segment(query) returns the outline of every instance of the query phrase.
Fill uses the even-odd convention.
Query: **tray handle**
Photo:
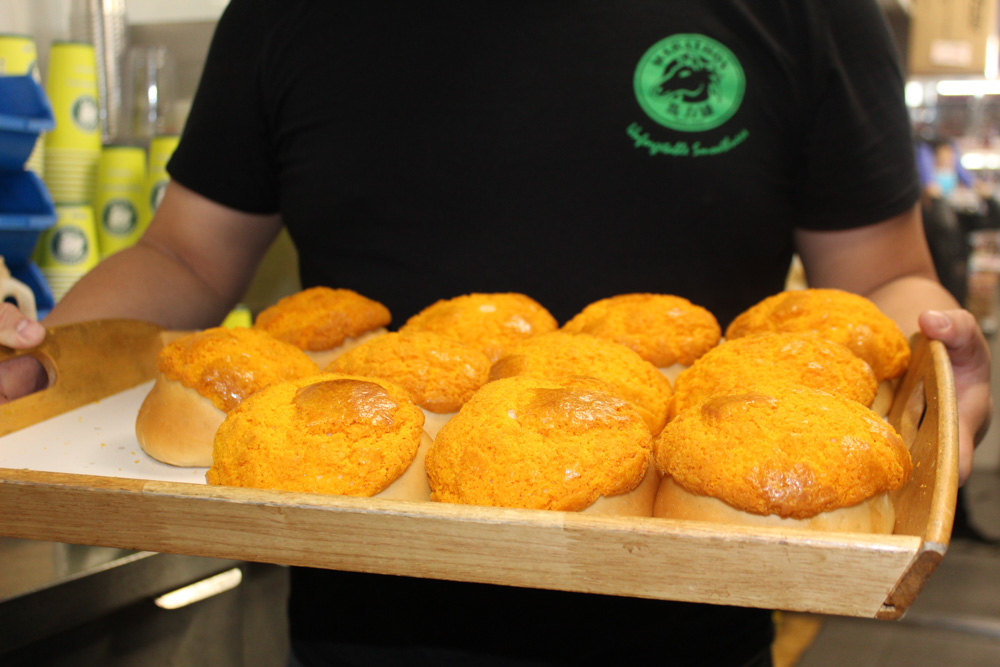
[[[914,461],[923,462],[915,466],[908,483],[892,496],[896,507],[906,507],[906,512],[897,512],[895,533],[922,537],[923,543],[911,564],[890,592],[876,618],[883,619],[899,619],[915,599],[946,553],[952,529],[958,491],[958,430],[956,397],[951,364],[944,344],[917,334],[911,340],[912,356],[909,369],[899,386],[888,419],[907,442]]]
[[[10,433],[138,385],[155,377],[157,355],[169,333],[155,324],[137,320],[107,319],[71,324],[48,329],[46,338],[40,346],[27,350],[14,350],[0,345],[0,363],[22,356],[32,356],[39,360],[49,376],[48,388],[0,405],[0,436]]]

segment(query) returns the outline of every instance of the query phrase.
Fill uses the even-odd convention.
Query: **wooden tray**
[[[550,511],[504,509],[207,486],[203,484],[121,476],[0,468],[0,534],[4,536],[324,568],[596,593],[890,619],[901,617],[946,553],[957,494],[957,426],[953,377],[943,345],[914,336],[911,368],[900,384],[889,417],[911,448],[915,466],[911,480],[894,498],[898,515],[895,534],[883,536],[740,527],[653,518],[629,519]],[[153,358],[166,332],[137,322],[108,320],[53,329],[46,345],[32,354],[42,359],[55,383],[48,389],[0,407],[0,436],[107,398],[153,378]],[[18,354],[0,347],[0,361]],[[39,441],[38,447],[55,447],[55,442]],[[145,456],[135,444],[136,463]],[[8,438],[0,438],[0,456]]]

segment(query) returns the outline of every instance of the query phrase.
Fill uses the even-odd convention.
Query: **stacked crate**
[[[52,110],[44,91],[31,75],[21,76],[0,76],[0,256],[13,278],[28,286],[33,292],[38,316],[43,317],[53,305],[53,297],[44,277],[32,256],[40,234],[55,224],[56,218],[54,203],[46,187],[37,174],[25,167],[41,133],[51,129],[55,125]]]

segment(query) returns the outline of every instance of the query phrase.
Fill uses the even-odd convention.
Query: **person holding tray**
[[[801,257],[811,286],[839,288],[868,296],[909,334],[920,330],[949,348],[958,393],[962,481],[970,474],[974,441],[986,430],[991,410],[988,346],[972,315],[961,309],[936,278],[919,218],[919,187],[897,51],[875,0],[681,3],[663,2],[364,3],[233,0],[222,15],[181,142],[170,163],[171,183],[145,236],[133,247],[110,257],[75,285],[44,321],[48,325],[106,317],[142,318],[175,330],[215,326],[242,296],[261,257],[284,224],[297,245],[302,283],[353,289],[388,306],[395,326],[437,299],[473,292],[522,292],[539,301],[562,322],[597,299],[635,291],[680,295],[710,310],[724,326],[742,310],[782,288],[794,252]],[[295,664],[578,664],[668,660],[671,664],[770,665],[771,617],[768,611],[295,568],[289,610]],[[45,332],[6,304],[0,308],[0,343],[23,349],[40,343]],[[40,385],[26,361],[28,379],[4,371],[0,385],[8,398]]]

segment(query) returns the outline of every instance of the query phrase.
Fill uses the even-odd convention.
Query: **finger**
[[[28,354],[0,363],[0,403],[10,401],[46,388],[48,384],[48,378],[43,366],[38,360]]]
[[[959,466],[959,477],[958,482],[960,486],[964,485],[971,475],[974,467],[974,462],[975,446],[971,438],[968,434],[968,429],[962,429],[960,418],[959,437],[959,458],[958,462]]]
[[[929,310],[919,314],[918,323],[922,332],[929,338],[941,341],[947,349],[953,365],[964,367],[980,367],[983,372],[988,373],[989,367],[989,356],[988,345],[974,316],[966,310],[955,310],[943,311]]]
[[[41,343],[45,336],[45,328],[37,322],[27,317],[11,303],[0,303],[0,345],[18,349],[25,349],[34,347]]]
[[[988,385],[979,384],[968,388],[958,399],[959,470],[961,484],[965,481],[971,473],[974,459],[976,445],[982,440],[988,430],[991,419],[992,405]]]

